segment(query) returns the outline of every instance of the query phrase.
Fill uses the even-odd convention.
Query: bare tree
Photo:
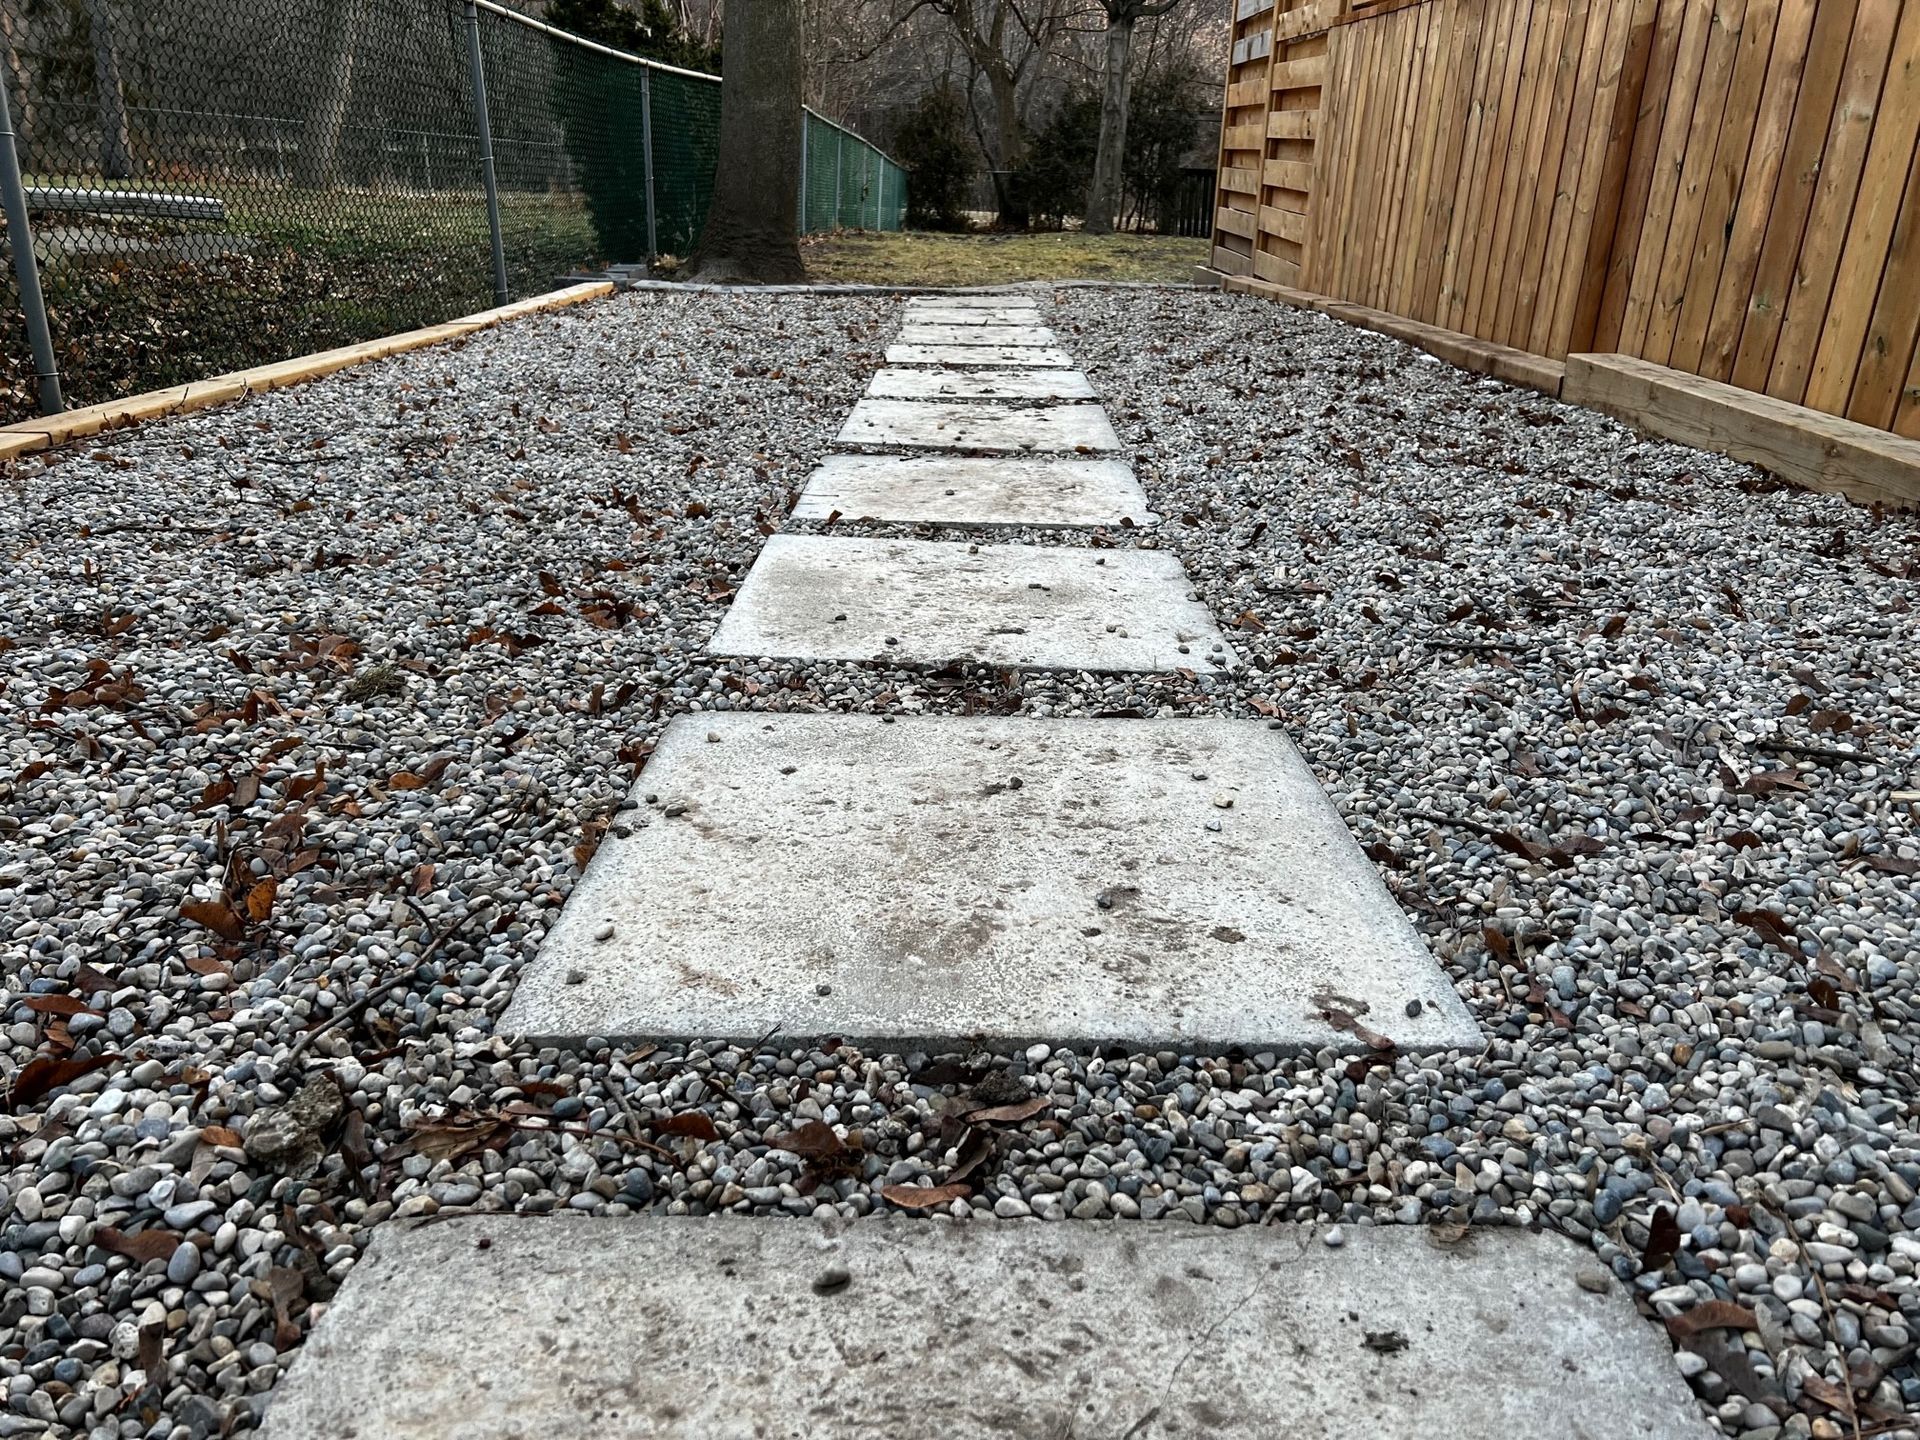
[[[723,283],[792,283],[806,278],[797,240],[797,176],[801,164],[805,57],[799,0],[726,0],[722,33],[722,110],[715,186],[702,234],[687,267],[689,279]]]
[[[114,179],[131,178],[137,173],[132,147],[129,118],[112,18],[105,0],[88,0],[87,11],[94,60],[95,84],[102,135],[102,175]]]
[[[1135,27],[1141,19],[1161,16],[1172,10],[1179,0],[1100,0],[1107,22],[1100,130],[1095,165],[1084,217],[1084,230],[1096,234],[1110,234],[1121,197],[1130,87],[1129,66]]]
[[[332,177],[338,148],[350,106],[356,57],[369,0],[330,0],[322,6],[321,50],[324,58],[318,72],[308,77],[312,97],[302,124],[294,178],[301,187],[324,187]]]

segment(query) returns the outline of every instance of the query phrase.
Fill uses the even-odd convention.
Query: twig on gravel
[[[1765,738],[1756,742],[1755,748],[1767,753],[1794,755],[1805,759],[1830,761],[1836,763],[1882,763],[1881,758],[1869,752],[1857,750],[1843,750],[1806,745],[1789,739]]]
[[[1470,652],[1498,652],[1521,653],[1527,651],[1530,647],[1518,643],[1508,642],[1476,641],[1440,637],[1422,640],[1421,644],[1428,648],[1440,650],[1456,650]]]
[[[288,1073],[305,1048],[319,1035],[344,1022],[356,1022],[376,1002],[405,984],[418,978],[421,967],[437,954],[459,929],[459,920],[453,920],[430,941],[408,969],[380,984],[342,1010],[304,1032],[295,1039],[278,1067],[281,1073]],[[406,897],[411,905],[412,897]]]

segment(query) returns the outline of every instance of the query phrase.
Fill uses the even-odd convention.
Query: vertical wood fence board
[[[1727,101],[1743,37],[1747,0],[1717,0],[1707,25],[1706,44],[1689,133],[1681,163],[1665,252],[1657,271],[1648,313],[1646,339],[1636,352],[1660,365],[1668,364],[1699,236],[1701,220],[1727,114]]]
[[[1750,0],[1699,218],[1696,242],[1687,261],[1687,277],[1674,327],[1668,364],[1689,371],[1697,370],[1701,360],[1737,204],[1749,164],[1779,24],[1779,0]]]
[[[1594,85],[1585,67],[1591,56],[1593,32],[1604,31],[1605,0],[1572,0],[1566,15],[1547,115],[1547,127],[1534,180],[1532,213],[1511,314],[1498,339],[1515,348],[1528,348],[1543,285],[1553,283],[1547,271],[1555,251],[1554,230],[1557,216],[1564,229],[1565,207],[1571,203],[1572,186],[1567,173],[1584,133],[1576,139],[1574,122],[1591,103]],[[1597,28],[1594,22],[1595,12],[1602,12]]]
[[[1918,148],[1910,161],[1902,209],[1892,237],[1884,279],[1868,331],[1847,412],[1849,419],[1881,428],[1895,428],[1901,400],[1920,337],[1920,152]]]
[[[1659,0],[1616,0],[1606,54],[1610,59],[1596,103],[1594,143],[1598,151],[1584,166],[1582,196],[1576,207],[1583,258],[1568,278],[1572,283],[1555,316],[1549,353],[1559,355],[1590,346],[1602,304],[1631,155],[1633,137],[1653,45]]]
[[[1766,390],[1770,395],[1796,403],[1803,401],[1814,352],[1830,300],[1841,247],[1858,192],[1890,57],[1890,48],[1901,0],[1863,0],[1815,191],[1814,200]]]
[[[1833,414],[1846,411],[1854,381],[1860,369],[1866,335],[1886,271],[1893,230],[1903,204],[1906,182],[1920,135],[1920,4],[1906,5],[1876,111],[1868,153],[1833,284],[1832,293],[1808,377],[1804,404]]]
[[[1855,0],[1819,0],[1809,54],[1789,131],[1732,373],[1732,383],[1743,389],[1763,390],[1771,370],[1795,268],[1820,174],[1820,164],[1839,91],[1848,42],[1859,14]]]
[[[1538,274],[1516,317],[1514,345],[1544,354],[1551,349],[1551,334],[1559,297],[1567,278],[1567,260],[1595,109],[1602,95],[1601,70],[1614,7],[1611,0],[1592,0],[1586,10],[1573,63],[1571,97],[1557,178],[1553,180]]]

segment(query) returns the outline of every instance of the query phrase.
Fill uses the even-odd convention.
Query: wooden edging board
[[[0,428],[0,461],[144,421],[180,414],[328,375],[345,368],[462,337],[529,314],[567,307],[615,293],[609,281],[573,285],[437,325],[269,364]]]
[[[1208,271],[1226,292],[1252,295],[1319,312],[1332,318],[1407,342],[1459,368],[1560,397],[1566,368],[1562,363],[1518,349],[1374,309],[1263,280]]]
[[[1781,477],[1811,489],[1900,508],[1920,508],[1920,442],[1776,398],[1620,354],[1576,354],[1568,357],[1563,400],[1596,408],[1650,434],[1762,466]]]

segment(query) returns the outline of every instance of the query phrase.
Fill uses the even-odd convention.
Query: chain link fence
[[[483,0],[0,0],[0,41],[17,172],[0,146],[6,253],[0,269],[0,422],[52,406],[49,361],[71,407],[440,322],[553,286],[562,275],[690,251],[704,222],[718,153],[720,80],[655,64],[580,39]],[[901,227],[907,194],[904,172],[861,138],[809,112],[801,190],[802,230]],[[38,364],[31,324],[35,283],[44,294],[46,325]],[[13,243],[25,224],[33,237],[23,256]]]

